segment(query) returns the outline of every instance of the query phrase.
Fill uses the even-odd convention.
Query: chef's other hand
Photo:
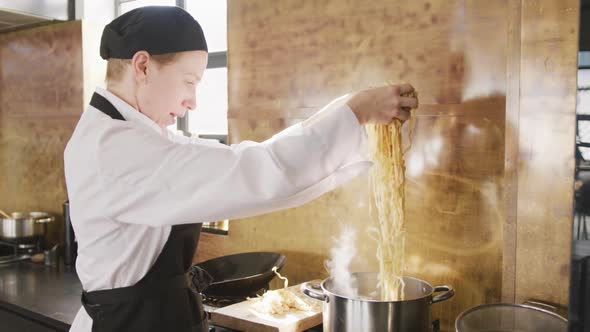
[[[388,85],[365,90],[354,93],[346,103],[353,111],[361,125],[368,124],[388,124],[392,122],[395,117],[405,122],[410,116],[410,109],[417,107],[418,103],[417,98],[409,97],[404,97],[401,95],[413,92],[414,88],[409,84],[402,84],[398,85]]]

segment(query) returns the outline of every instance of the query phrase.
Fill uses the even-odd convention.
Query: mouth
[[[184,113],[179,114],[175,113],[171,113],[173,112],[169,113],[169,116],[172,118],[182,118],[184,117]]]

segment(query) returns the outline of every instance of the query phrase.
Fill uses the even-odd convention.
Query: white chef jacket
[[[167,240],[172,225],[213,221],[246,217],[301,205],[331,190],[364,171],[371,165],[364,155],[366,136],[355,115],[345,103],[345,97],[339,98],[305,121],[294,125],[261,143],[248,141],[229,146],[203,139],[191,138],[163,131],[156,123],[107,90],[98,88],[96,92],[107,98],[127,121],[114,120],[90,105],[82,115],[64,153],[66,186],[70,203],[70,215],[78,244],[77,273],[85,291],[93,291],[133,285],[143,277],[154,263]],[[92,320],[82,306],[77,314],[70,331],[91,332]]]

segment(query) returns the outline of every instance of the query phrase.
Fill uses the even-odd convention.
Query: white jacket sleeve
[[[338,186],[367,169],[371,165],[362,155],[366,137],[354,114],[341,97],[307,120],[290,127],[261,143],[246,141],[236,145],[228,146],[192,138],[183,144],[128,126],[118,126],[101,137],[97,143],[97,160],[105,193],[96,198],[106,214],[119,222],[159,226],[166,225],[215,221],[232,218],[241,218],[301,205]]]

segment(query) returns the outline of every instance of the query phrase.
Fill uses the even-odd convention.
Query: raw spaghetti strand
[[[378,220],[378,228],[375,232],[377,239],[377,256],[379,263],[379,287],[381,291],[381,300],[388,301],[404,300],[404,283],[402,278],[404,270],[405,229],[404,225],[405,217],[405,166],[404,155],[411,145],[411,137],[415,123],[415,114],[412,110],[410,121],[410,144],[404,149],[402,141],[402,122],[395,118],[390,125],[368,125],[367,129],[370,145],[370,154],[373,158],[374,164],[370,174],[370,182]],[[412,92],[403,96],[410,97],[417,97],[416,93]]]

